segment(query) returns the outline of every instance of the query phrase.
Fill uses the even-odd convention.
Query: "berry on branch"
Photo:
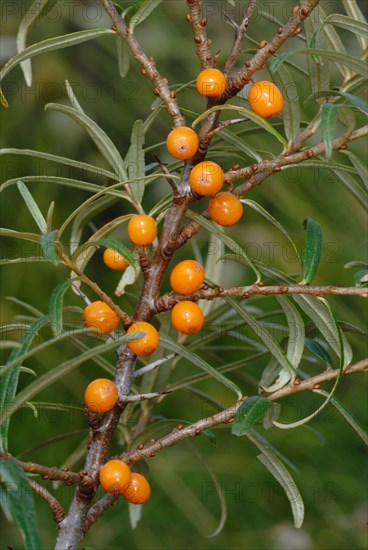
[[[166,144],[169,152],[173,157],[177,159],[184,160],[188,159],[194,156],[197,151],[199,144],[199,139],[195,131],[188,127],[177,127],[170,132],[167,138]]]
[[[140,356],[148,356],[152,354],[157,348],[159,344],[159,335],[155,327],[149,323],[141,321],[139,321],[132,324],[128,329],[127,334],[133,334],[137,332],[142,331],[146,333],[146,335],[138,339],[129,341],[127,344],[129,348],[135,355]]]
[[[103,256],[103,260],[106,266],[113,270],[123,270],[128,267],[129,263],[125,258],[112,248],[107,248],[104,252]]]
[[[118,390],[115,384],[109,379],[102,378],[92,381],[86,388],[84,397],[84,401],[90,410],[96,413],[104,413],[114,408],[118,400]]]
[[[243,212],[243,207],[241,201],[230,192],[221,192],[214,196],[210,201],[208,205],[208,211],[211,219],[221,226],[230,226],[236,224],[242,216]]]
[[[186,295],[190,294],[198,290],[203,283],[205,276],[204,268],[197,261],[191,260],[185,260],[178,263],[171,272],[170,279],[170,284],[174,291],[179,294]]]
[[[278,115],[282,112],[284,105],[284,100],[280,90],[274,83],[267,81],[260,81],[254,84],[253,84],[248,93],[248,98],[251,108],[255,113],[264,118],[269,118]]]
[[[186,300],[176,304],[172,310],[171,315],[171,322],[175,329],[184,334],[191,335],[198,333],[202,329],[204,322],[204,316],[201,309],[196,303]]]
[[[130,482],[132,475],[130,469],[127,464],[119,460],[114,459],[107,462],[104,465],[101,469],[99,475],[99,480],[101,485],[106,492],[112,494],[122,494],[125,489]]]
[[[200,72],[197,78],[196,82],[196,86],[199,93],[207,97],[220,97],[224,93],[226,86],[226,78],[224,74],[219,70],[214,68],[209,68]]]
[[[100,301],[96,301],[89,304],[84,310],[83,314],[85,326],[89,328],[95,328],[97,332],[104,334],[108,334],[113,331],[118,327],[120,320],[119,316],[111,309],[109,305],[104,302]]]
[[[155,239],[157,235],[157,229],[155,220],[151,216],[145,215],[136,215],[132,218],[131,218],[128,224],[128,235],[131,241],[135,244],[139,246],[145,246],[151,244]]]
[[[150,486],[146,478],[142,475],[138,473],[132,473],[130,483],[124,488],[123,495],[128,502],[132,504],[142,504],[148,500],[150,496]]]
[[[217,164],[211,161],[203,161],[194,166],[190,174],[190,185],[193,191],[202,196],[212,195],[218,192],[224,184],[224,174],[222,168]]]

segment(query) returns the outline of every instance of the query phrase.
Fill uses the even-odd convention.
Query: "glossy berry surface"
[[[197,151],[199,144],[199,139],[195,131],[188,127],[177,127],[170,132],[167,138],[166,144],[169,152],[174,158],[184,160],[188,159],[194,156]]]
[[[129,263],[125,258],[112,248],[107,248],[104,252],[103,256],[103,260],[106,266],[113,270],[123,270],[128,267]]]
[[[226,87],[226,77],[222,72],[217,69],[213,68],[208,68],[199,73],[196,82],[196,86],[199,93],[207,97],[217,97],[221,96],[224,92]]]
[[[146,478],[142,474],[132,472],[131,476],[131,480],[129,484],[124,488],[123,495],[128,502],[132,504],[142,504],[148,500],[150,496],[151,491],[150,486]]]
[[[282,112],[284,105],[284,100],[280,90],[274,83],[267,81],[260,81],[254,84],[253,84],[248,93],[248,98],[251,108],[255,113],[264,118],[269,118],[278,115]]]
[[[116,494],[122,494],[125,489],[130,482],[132,475],[130,469],[127,464],[119,460],[110,460],[104,464],[100,471],[99,477],[100,483],[103,488],[107,493]]]
[[[243,212],[243,206],[239,199],[229,192],[221,192],[213,197],[208,204],[208,212],[212,220],[222,226],[231,226],[238,222],[242,216]]]
[[[85,308],[83,313],[84,321],[86,327],[91,328],[95,328],[97,332],[104,334],[108,334],[113,331],[118,327],[120,320],[119,316],[104,302],[100,301],[95,301],[90,304]]]
[[[192,190],[201,196],[212,195],[218,192],[224,184],[224,174],[222,168],[217,164],[211,161],[203,161],[194,166],[191,171],[189,180]]]
[[[86,388],[84,397],[84,401],[90,410],[96,413],[104,413],[114,408],[114,407],[118,400],[118,391],[116,385],[109,379],[102,378],[92,381]]]
[[[157,235],[157,229],[155,220],[151,216],[145,215],[137,215],[130,219],[128,226],[128,235],[131,241],[135,244],[139,246],[145,246],[151,244],[155,239]]]
[[[176,304],[172,310],[171,315],[171,322],[175,329],[184,334],[191,335],[198,333],[202,329],[204,322],[204,316],[201,309],[196,303],[189,301],[183,301]]]
[[[133,334],[136,332],[142,331],[147,332],[145,336],[136,340],[132,340],[127,343],[128,347],[135,355],[140,356],[148,356],[152,354],[157,348],[159,344],[159,335],[155,327],[149,323],[141,321],[139,321],[132,324],[128,329],[127,334]]]
[[[170,284],[173,290],[178,293],[184,295],[190,294],[198,290],[203,283],[205,276],[204,268],[197,261],[191,260],[184,260],[176,265],[172,271],[170,277]]]

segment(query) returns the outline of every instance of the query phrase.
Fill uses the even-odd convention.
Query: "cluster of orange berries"
[[[105,463],[103,467],[101,468],[99,476],[100,484],[107,493],[118,495],[122,495],[130,504],[142,504],[148,500],[150,496],[150,486],[146,478],[142,475],[138,473],[132,473],[128,465],[120,460],[113,459]]]
[[[142,504],[147,501],[150,496],[150,486],[146,478],[140,474],[131,472],[127,464],[119,460],[109,460],[101,469],[99,476],[100,484],[107,493],[121,495],[130,503],[135,504]],[[85,391],[84,399],[85,403],[90,410],[96,413],[104,413],[114,408],[118,400],[118,390],[115,384],[109,379],[96,379],[88,385]]]
[[[239,199],[229,192],[219,192],[224,183],[224,173],[222,169],[217,163],[210,161],[203,161],[193,167],[189,178],[191,189],[200,196],[212,196],[208,206],[209,217],[221,226],[231,226],[239,221],[243,213],[243,208]],[[279,89],[272,82],[262,81],[252,85],[248,97],[250,105],[253,111],[264,118],[269,118],[281,113],[284,105],[283,97]],[[166,144],[169,152],[174,158],[184,160],[192,158],[197,152],[199,144],[199,139],[195,131],[187,127],[177,127],[169,133]],[[219,97],[224,93],[226,86],[226,77],[220,70],[211,68],[203,70],[198,76],[196,83],[199,93],[207,97]]]

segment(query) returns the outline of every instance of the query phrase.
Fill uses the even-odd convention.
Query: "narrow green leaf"
[[[355,154],[348,150],[347,150],[340,151],[347,156],[349,156],[348,157],[352,163],[356,171],[360,177],[367,191],[368,191],[368,168],[365,162]]]
[[[41,244],[44,256],[50,261],[54,263],[54,264],[58,264],[59,260],[56,250],[56,242],[57,244],[56,237],[59,230],[54,230],[50,232],[42,235],[41,236]]]
[[[326,42],[328,43],[329,49],[346,55],[347,51],[336,30],[332,25],[325,25],[325,22],[328,18],[320,3],[314,11],[314,17],[316,21],[317,27],[313,36],[310,42],[310,48],[317,48],[326,49]],[[336,63],[336,67],[341,73],[345,80],[349,79],[352,75],[351,71],[343,65]],[[319,40],[321,39],[323,34],[323,40]]]
[[[321,123],[323,139],[325,147],[325,151],[326,159],[329,160],[332,154],[333,150],[332,142],[334,138],[334,133],[338,111],[343,107],[339,104],[326,103],[322,106],[321,117]]]
[[[262,454],[257,457],[260,461],[280,484],[283,488],[291,506],[293,515],[295,528],[301,528],[304,518],[304,504],[299,491],[292,477],[282,462],[275,455],[270,453],[268,449],[267,454]]]
[[[296,54],[305,54],[309,56],[321,56],[321,57],[334,62],[339,62],[343,65],[347,66],[355,72],[366,78],[367,78],[368,74],[366,63],[356,57],[329,50],[319,49],[303,49],[299,50],[294,50],[286,53],[281,57],[280,55],[272,66],[273,71],[277,70],[278,66],[280,65],[289,57]]]
[[[333,362],[330,356],[323,345],[323,343],[321,340],[305,338],[305,346],[316,356],[327,364],[329,368],[334,368]]]
[[[303,262],[303,280],[300,284],[309,284],[313,279],[318,269],[321,257],[322,243],[322,233],[320,225],[311,218],[308,217],[304,222],[304,227],[307,231],[306,241]]]
[[[248,433],[258,420],[259,420],[267,413],[272,403],[266,398],[259,396],[252,396],[245,400],[237,410],[231,429],[232,434],[238,436],[242,436]]]
[[[132,285],[136,281],[140,274],[140,268],[138,260],[138,255],[135,251],[133,254],[134,262],[130,264],[125,270],[114,292],[115,295],[119,297],[123,295],[127,286]]]
[[[283,120],[285,132],[289,144],[292,143],[299,131],[300,127],[300,112],[299,99],[295,83],[288,69],[284,65],[280,65],[278,71],[274,73],[272,73],[274,82],[281,89],[285,103],[283,111]]]
[[[118,176],[112,172],[96,166],[87,163],[76,161],[72,159],[38,151],[28,149],[6,148],[2,148],[0,151],[0,155],[12,154],[13,155],[21,155],[39,158],[53,162],[73,167],[81,170],[84,172],[90,172],[99,176],[119,181]]]
[[[227,130],[222,130],[221,135],[222,139],[232,144],[236,149],[236,151],[245,153],[248,157],[254,159],[258,163],[262,161],[262,156],[253,148],[249,146],[245,139],[242,139],[242,137]]]
[[[308,103],[308,102],[317,98],[326,97],[335,97],[339,96],[344,98],[357,108],[365,113],[368,113],[368,102],[361,98],[353,94],[341,91],[327,90],[322,90],[314,93],[306,99],[304,103]]]
[[[122,182],[128,180],[124,167],[123,159],[122,158],[116,147],[104,131],[89,117],[85,113],[73,108],[60,104],[50,103],[45,106],[45,110],[51,109],[69,116],[85,129],[92,139],[104,157],[113,169]]]
[[[329,313],[334,324],[338,336],[339,354],[340,362],[339,373],[331,390],[322,404],[318,408],[318,409],[306,417],[294,422],[286,424],[280,423],[276,421],[273,422],[273,425],[281,429],[293,429],[302,426],[317,416],[330,402],[335,393],[343,373],[343,369],[346,362],[343,334],[336,318],[331,308],[326,300],[322,298],[319,298]]]
[[[368,194],[350,174],[346,173],[341,173],[339,170],[331,169],[332,172],[338,179],[342,184],[360,204],[364,210],[368,211]]]
[[[23,182],[53,183],[59,185],[75,188],[94,193],[104,193],[104,194],[117,196],[122,198],[126,198],[126,194],[116,189],[112,189],[99,185],[79,180],[55,176],[26,176],[22,178]],[[0,192],[6,188],[17,183],[18,179],[9,179],[0,186]]]
[[[144,146],[145,142],[144,125],[142,120],[136,120],[133,126],[131,137],[131,144],[124,162],[125,169],[131,182],[129,185],[131,192],[135,199],[137,205],[140,205],[144,194],[145,184],[144,178],[145,174],[145,159]]]
[[[366,19],[359,7],[356,0],[342,0],[345,9],[347,14],[355,21],[359,21],[365,24],[366,23]],[[361,36],[357,35],[357,39],[359,43],[362,50],[364,51],[368,45],[368,41]]]
[[[244,116],[248,118],[264,129],[269,133],[275,137],[282,145],[287,146],[287,144],[285,140],[279,132],[268,122],[263,118],[257,115],[252,111],[240,106],[232,105],[226,104],[228,105],[219,105],[211,108],[207,110],[192,122],[192,127],[193,129],[201,122],[205,119],[213,112],[226,110],[230,110],[235,111]]]
[[[210,376],[218,381],[232,391],[235,392],[238,398],[242,398],[242,393],[238,386],[222,374],[203,359],[183,346],[174,341],[166,335],[160,335],[160,339],[162,344],[169,350],[174,352],[180,356],[186,359],[210,375]]]
[[[134,504],[128,503],[128,509],[129,519],[130,525],[132,530],[136,529],[140,520],[141,520],[142,514],[142,510],[143,506],[141,505]],[[87,550],[89,549],[84,549]]]
[[[18,30],[16,44],[17,42],[17,51],[19,53],[25,50],[28,33],[33,24],[37,22],[40,18],[41,14],[44,16],[51,10],[58,0],[35,0],[32,4],[20,23]],[[27,86],[32,86],[32,71],[30,58],[20,63]]]
[[[13,401],[17,390],[20,368],[22,362],[20,358],[28,349],[40,330],[45,326],[48,321],[48,316],[45,316],[32,323],[29,327],[23,334],[19,343],[20,345],[12,351],[8,359],[7,364],[15,362],[14,367],[10,370],[6,372],[2,378],[2,382],[0,388],[0,408],[3,412],[3,413],[0,419],[1,428],[0,433],[1,436],[0,447],[3,453],[7,450],[7,437],[9,425],[8,417],[6,413]]]
[[[15,413],[26,401],[31,401],[33,397],[52,384],[55,383],[72,371],[82,363],[91,359],[101,354],[115,349],[121,344],[137,337],[139,333],[133,335],[125,335],[113,341],[109,340],[97,346],[91,348],[73,358],[66,361],[55,367],[45,374],[41,376],[34,382],[25,387],[5,409],[1,418],[2,423],[7,422],[11,415]]]
[[[257,321],[255,317],[245,310],[237,301],[232,298],[227,298],[225,299],[247,324],[251,329],[263,342],[270,352],[277,360],[280,364],[283,370],[287,373],[287,377],[285,377],[284,386],[291,380],[294,380],[296,376],[296,371],[288,359],[283,352],[279,345],[264,326]]]
[[[9,508],[17,526],[22,532],[27,550],[41,550],[41,544],[38,533],[33,493],[29,486],[28,480],[22,469],[14,459],[6,459],[0,458],[0,473],[1,483],[0,487],[1,499],[1,504],[7,503]]]
[[[14,56],[6,63],[0,72],[0,81],[15,67],[22,62],[40,54],[71,46],[90,40],[97,38],[106,34],[116,34],[111,29],[103,28],[102,29],[86,30],[60,36],[42,41],[31,46]],[[3,99],[2,103],[7,102],[1,92]]]
[[[295,252],[296,256],[300,263],[302,263],[298,248],[284,227],[264,208],[258,203],[252,200],[248,199],[242,199],[241,202],[248,206],[261,215],[268,221],[276,227],[287,239],[292,246]]]
[[[70,286],[72,282],[69,278],[68,280],[61,283],[57,286],[51,294],[49,301],[48,308],[50,324],[54,335],[57,336],[61,334],[63,330],[63,301],[64,295]]]
[[[323,26],[327,25],[331,25],[340,27],[362,37],[366,40],[368,40],[368,27],[367,23],[362,22],[350,17],[346,16],[342,14],[332,13],[323,21]]]
[[[134,32],[134,28],[145,20],[162,1],[163,0],[144,0],[138,10],[133,16],[130,21],[129,26],[131,32]]]
[[[219,229],[218,225],[213,222],[194,212],[190,210],[186,211],[186,216],[194,220],[211,233],[216,235],[221,241],[224,244],[238,256],[244,259],[246,264],[252,269],[257,278],[256,282],[258,282],[262,279],[259,271],[244,249],[235,241]]]
[[[17,180],[17,186],[19,191],[26,204],[28,209],[40,230],[43,234],[47,233],[47,224],[45,219],[36,203],[31,194],[25,185],[21,180]]]
[[[366,445],[368,446],[368,435],[364,429],[357,420],[354,416],[344,405],[344,404],[335,397],[332,397],[330,400],[331,403],[341,414],[352,427]],[[316,390],[315,392],[328,398],[328,392],[321,390]]]
[[[116,36],[116,41],[117,56],[119,72],[121,78],[125,78],[125,77],[129,71],[130,65],[130,51],[128,46],[125,40],[123,40],[120,36]]]
[[[296,308],[286,296],[276,296],[277,300],[284,312],[288,323],[288,338],[287,351],[286,355],[292,366],[296,369],[298,368],[303,355],[305,333],[303,320],[300,314]]]
[[[311,296],[295,295],[292,298],[313,322],[333,351],[340,357],[340,348],[339,335],[337,331],[335,323],[328,309],[323,304],[320,299]],[[263,274],[269,277],[273,280],[282,282],[288,284],[295,284],[295,280],[279,270],[264,264],[259,261],[255,261],[256,265]],[[351,346],[346,338],[343,334],[342,336],[345,360],[344,367],[351,363],[353,356]],[[237,260],[242,262],[242,259]]]

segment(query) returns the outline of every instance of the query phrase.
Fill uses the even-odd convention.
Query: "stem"
[[[248,298],[253,295],[270,296],[274,295],[295,294],[318,296],[329,295],[368,297],[368,289],[361,287],[337,287],[332,285],[324,286],[309,286],[298,284],[294,285],[262,286],[260,283],[248,286],[223,288],[219,287],[212,289],[202,289],[192,294],[184,296],[169,293],[160,297],[156,302],[156,312],[162,312],[172,309],[176,303],[185,300],[193,301],[204,300],[212,300],[218,298],[238,296],[244,298]]]

